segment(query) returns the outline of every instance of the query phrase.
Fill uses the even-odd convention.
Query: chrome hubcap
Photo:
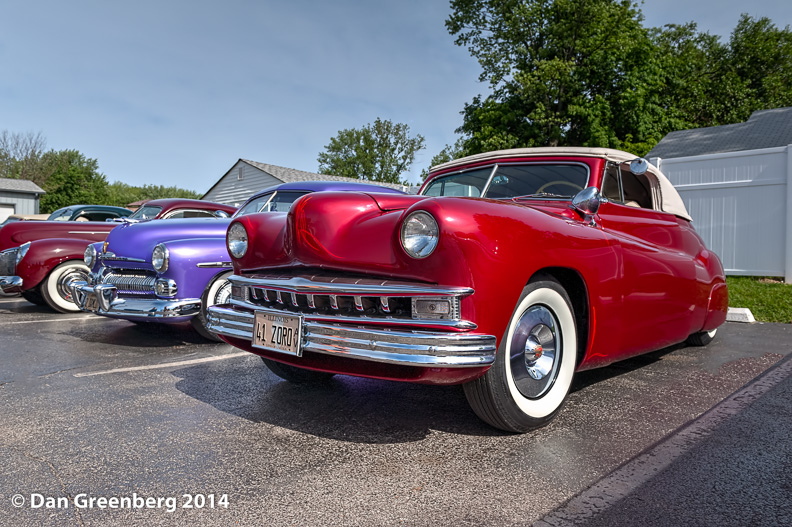
[[[513,333],[510,348],[510,363],[513,380],[520,393],[527,398],[535,399],[544,395],[552,386],[558,374],[558,367],[561,357],[559,326],[552,312],[544,306],[536,305],[525,311],[520,318]]]
[[[87,273],[80,269],[70,269],[63,274],[59,279],[57,283],[57,292],[65,301],[72,301],[72,293],[69,284],[74,281],[88,281],[89,277]]]
[[[223,304],[228,302],[230,298],[231,294],[231,283],[227,280],[218,290],[214,296],[213,303],[210,305],[219,304]]]

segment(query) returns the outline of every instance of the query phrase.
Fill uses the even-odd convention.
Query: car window
[[[87,212],[80,215],[77,219],[78,221],[83,218],[88,221],[105,221],[111,218],[115,218],[119,216],[119,214],[113,212],[95,211],[93,212]]]
[[[252,200],[241,208],[233,217],[237,217],[257,212],[288,212],[295,201],[300,197],[310,192],[305,191],[277,191],[274,193],[267,194]]]
[[[498,167],[486,192],[485,197],[490,198],[509,198],[539,194],[550,194],[560,197],[570,198],[585,188],[588,178],[588,169],[585,165],[569,164],[530,164],[526,165],[507,165]]]
[[[589,171],[587,166],[579,164],[532,163],[528,164],[509,164],[450,175],[432,181],[422,194],[432,196],[460,196],[483,197],[495,199],[503,199],[541,194],[551,195],[555,197],[571,198],[587,185]]]
[[[470,197],[479,197],[484,189],[489,178],[493,170],[493,166],[488,168],[474,170],[455,174],[438,178],[432,181],[427,187],[422,194],[429,196],[447,196]]]
[[[153,219],[159,214],[163,207],[153,206],[143,206],[128,217],[133,220],[146,220]]]
[[[192,210],[179,210],[172,213],[168,213],[165,218],[169,219],[196,218],[214,218],[215,216],[212,211]]]
[[[48,221],[68,221],[71,215],[71,209],[61,209],[55,211],[48,217]]]
[[[638,208],[653,209],[652,186],[649,180],[645,174],[638,175],[633,173],[624,166],[620,167],[614,164],[610,164],[607,168],[604,175],[602,192],[605,197],[611,201],[621,204]]]

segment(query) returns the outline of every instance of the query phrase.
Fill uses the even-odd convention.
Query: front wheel
[[[321,384],[330,380],[334,375],[333,373],[323,372],[299,368],[263,357],[261,357],[267,368],[279,377],[294,384]]]
[[[40,288],[41,294],[46,305],[59,312],[64,313],[80,312],[80,308],[72,300],[72,294],[68,286],[72,281],[88,281],[90,269],[81,262],[75,261],[67,261],[54,268],[41,284]]]
[[[550,280],[532,282],[524,288],[496,354],[495,362],[485,375],[463,386],[466,396],[473,410],[482,420],[499,429],[520,433],[543,426],[557,414],[568,395],[576,366],[577,346],[576,325],[570,301],[566,292],[559,283]]]
[[[231,291],[231,284],[227,278],[233,273],[229,272],[214,279],[204,292],[201,299],[201,310],[191,319],[191,323],[196,332],[206,339],[218,342],[223,342],[216,334],[208,329],[208,308],[216,304],[226,303],[230,297]]]

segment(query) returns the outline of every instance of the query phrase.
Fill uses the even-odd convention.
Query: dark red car
[[[72,300],[68,284],[75,280],[88,280],[89,270],[83,262],[84,252],[90,243],[104,240],[112,229],[120,224],[116,221],[42,221],[38,222],[15,222],[0,227],[0,296],[21,293],[24,298],[35,304],[46,305],[60,312],[77,312],[79,308]],[[190,199],[159,199],[150,201],[130,216],[117,221],[138,221],[150,219],[169,219],[193,217],[228,217],[236,211],[235,207],[217,203]]]
[[[725,319],[728,299],[722,264],[700,239],[677,192],[662,174],[644,160],[617,150],[578,148],[539,148],[490,152],[435,166],[418,196],[318,193],[298,199],[285,219],[261,215],[244,216],[231,222],[226,238],[234,265],[230,303],[210,308],[210,328],[233,345],[262,356],[269,369],[294,382],[319,381],[337,373],[432,384],[463,384],[470,405],[481,419],[503,430],[521,432],[543,425],[558,412],[566,398],[575,372],[600,366],[685,341],[700,346],[708,343]]]

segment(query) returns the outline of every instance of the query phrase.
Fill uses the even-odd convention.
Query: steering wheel
[[[563,185],[573,187],[577,191],[583,190],[583,188],[576,184],[569,181],[561,180],[551,181],[543,185],[537,189],[536,193],[542,193],[546,189],[554,185]]]

